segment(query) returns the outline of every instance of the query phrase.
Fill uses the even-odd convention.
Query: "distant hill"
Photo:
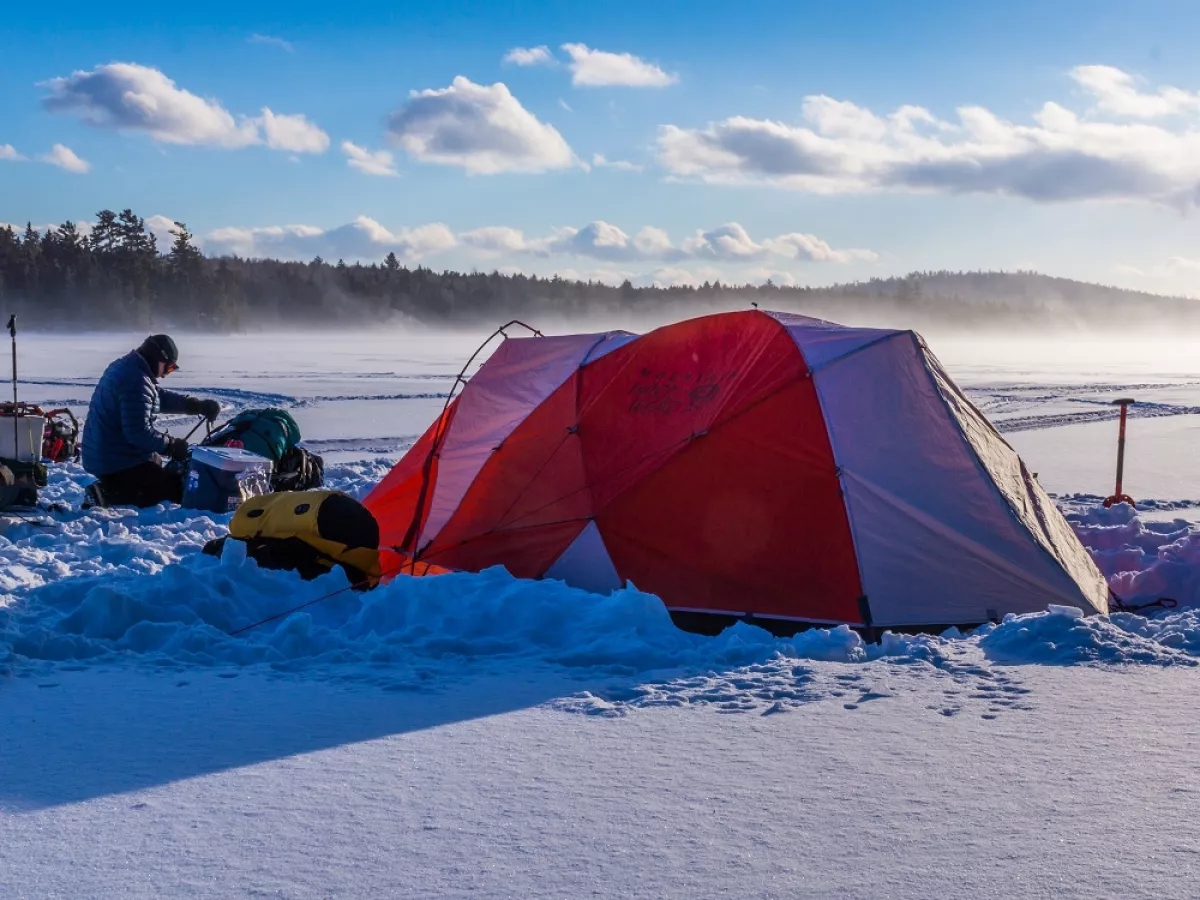
[[[181,224],[171,249],[162,254],[141,218],[128,209],[118,214],[105,210],[87,230],[70,223],[48,230],[0,228],[0,313],[17,313],[27,327],[94,329],[167,327],[221,331],[265,327],[354,327],[397,319],[451,327],[494,323],[516,316],[538,323],[565,322],[581,327],[589,319],[667,319],[721,309],[760,307],[808,314],[850,323],[924,329],[1082,330],[1120,333],[1153,324],[1175,330],[1200,328],[1200,300],[1151,294],[1025,272],[925,272],[821,288],[708,284],[695,287],[639,287],[491,272],[440,272],[401,265],[393,254],[376,264],[331,264],[318,258],[308,263],[204,257]]]
[[[970,327],[986,325],[1023,329],[1047,327],[1118,333],[1157,324],[1172,327],[1200,327],[1200,299],[1161,295],[1027,272],[963,272],[933,271],[801,291],[796,303],[815,315],[847,318],[865,316],[880,324],[908,327]]]

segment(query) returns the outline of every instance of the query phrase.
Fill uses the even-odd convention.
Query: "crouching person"
[[[158,387],[159,381],[178,369],[178,351],[174,341],[167,335],[149,336],[140,347],[110,364],[97,384],[90,403],[82,440],[82,464],[99,481],[88,489],[90,505],[128,505],[147,508],[165,501],[180,503],[183,492],[183,464],[190,448],[184,439],[173,437],[155,425],[158,413],[203,415],[211,422],[220,415],[220,405],[214,400],[201,400]],[[161,456],[174,461],[176,465],[162,465]]]

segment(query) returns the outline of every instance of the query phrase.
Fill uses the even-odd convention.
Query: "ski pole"
[[[1127,414],[1127,407],[1137,401],[1129,398],[1122,398],[1112,401],[1112,405],[1120,405],[1120,415],[1115,489],[1114,494],[1105,500],[1103,505],[1107,508],[1115,504],[1124,502],[1135,508],[1134,500],[1123,493],[1123,476]]]
[[[16,315],[11,313],[7,325],[10,334],[12,347],[12,376],[13,398],[13,418],[14,460],[20,459],[18,432],[18,382],[16,333]]]
[[[190,441],[191,437],[194,435],[201,425],[208,421],[206,416],[201,416],[200,420],[195,425],[184,438],[185,441]],[[210,433],[211,435],[211,428]]]
[[[11,314],[6,327],[9,331],[12,344],[12,375],[13,397],[14,408],[18,403],[17,351],[16,340],[17,335],[16,322],[16,315]]]

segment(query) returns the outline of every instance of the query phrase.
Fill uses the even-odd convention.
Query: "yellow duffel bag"
[[[204,549],[207,554],[220,555],[225,541],[230,538],[246,542],[248,555],[265,568],[296,570],[307,580],[329,572],[337,564],[344,569],[352,585],[363,589],[376,587],[380,579],[379,526],[373,515],[358,501],[339,491],[314,490],[299,492],[275,493],[247,498],[238,508],[230,523],[228,537],[210,542]]]

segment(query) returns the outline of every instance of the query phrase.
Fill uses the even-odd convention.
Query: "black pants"
[[[183,480],[179,472],[159,466],[153,462],[146,462],[136,466],[103,476],[98,479],[104,496],[105,504],[111,506],[124,506],[151,507],[165,501],[181,504],[183,492]]]

